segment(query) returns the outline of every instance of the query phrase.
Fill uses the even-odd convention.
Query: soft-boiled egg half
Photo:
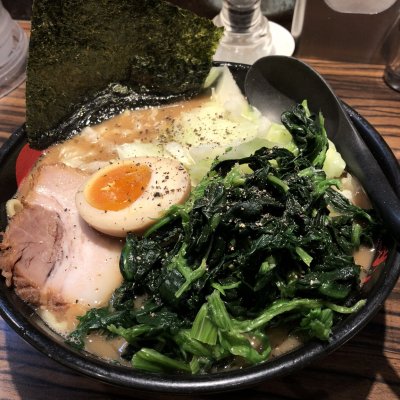
[[[173,159],[157,157],[138,157],[136,158],[115,161],[97,171],[81,186],[76,195],[76,205],[81,217],[90,225],[97,230],[112,236],[125,237],[128,232],[142,233],[159,219],[171,205],[184,203],[190,193],[190,176],[181,163]]]

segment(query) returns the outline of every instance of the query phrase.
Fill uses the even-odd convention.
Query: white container
[[[0,98],[4,96],[23,82],[26,76],[26,64],[28,49],[28,40],[24,31],[11,17],[0,0]]]

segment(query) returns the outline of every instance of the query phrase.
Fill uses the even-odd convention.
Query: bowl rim
[[[0,314],[12,329],[27,342],[50,358],[75,371],[108,384],[121,386],[125,388],[151,392],[183,394],[208,393],[236,390],[260,383],[268,379],[283,376],[298,370],[328,354],[345,343],[363,328],[379,310],[395,285],[400,274],[400,250],[395,242],[391,242],[388,259],[378,279],[367,298],[367,304],[359,312],[349,315],[333,328],[332,339],[326,343],[309,342],[299,348],[267,362],[246,368],[203,375],[186,375],[149,373],[135,370],[131,368],[112,364],[84,351],[79,351],[54,338],[62,339],[59,335],[53,333],[30,307],[17,297],[12,289],[6,288],[4,280],[0,281]],[[381,136],[365,119],[349,106],[345,104],[345,109],[366,143],[378,159],[382,157],[385,161],[382,168],[395,190],[400,194],[400,168],[394,154]],[[0,150],[0,167],[19,152],[26,139],[25,127],[21,126],[13,133]],[[236,68],[231,62],[228,66]],[[239,69],[243,70],[243,65],[239,65]]]

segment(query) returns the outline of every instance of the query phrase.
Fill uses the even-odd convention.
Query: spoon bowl
[[[334,143],[346,162],[349,171],[357,177],[366,191],[374,207],[378,210],[387,228],[396,240],[400,242],[400,201],[396,192],[398,188],[391,185],[390,178],[384,174],[377,160],[380,160],[379,154],[373,154],[352,123],[342,104],[329,85],[317,72],[308,65],[292,57],[280,56],[269,56],[260,59],[250,67],[245,80],[245,91],[250,103],[257,108],[272,121],[280,122],[281,114],[306,99],[310,109],[314,112],[322,111],[325,121],[325,126],[329,139]]]

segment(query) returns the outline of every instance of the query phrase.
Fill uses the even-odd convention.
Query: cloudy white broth
[[[344,161],[324,133],[321,120],[311,114],[305,103],[285,118],[284,125],[272,123],[246,102],[226,66],[212,72],[219,78],[200,97],[164,106],[126,111],[97,125],[84,128],[79,134],[46,150],[7,205],[9,221],[1,246],[0,267],[8,285],[24,300],[31,304],[51,328],[65,337],[71,345],[77,345],[104,359],[146,370],[203,373],[225,368],[238,368],[280,356],[309,340],[329,340],[334,323],[365,304],[358,292],[367,276],[375,253],[374,242],[378,224],[368,199],[357,180],[346,172]],[[296,140],[296,130],[289,131],[294,118],[299,118],[325,140],[323,154],[312,154],[319,142]],[[316,249],[329,237],[338,253],[323,261]],[[275,237],[277,245],[270,245],[271,237]]]

